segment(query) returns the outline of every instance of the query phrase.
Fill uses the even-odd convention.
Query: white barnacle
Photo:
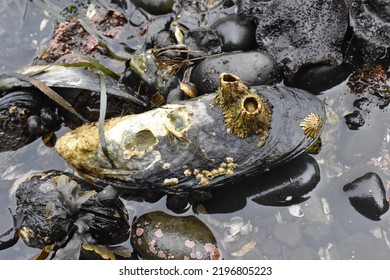
[[[177,185],[179,182],[178,178],[166,178],[163,183],[164,185],[169,186]]]
[[[162,167],[164,170],[168,170],[169,169],[171,165],[168,163],[164,163]]]

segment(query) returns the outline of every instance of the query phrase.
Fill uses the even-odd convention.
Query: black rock
[[[286,85],[295,87],[306,90],[314,94],[319,94],[337,85],[346,80],[353,70],[353,66],[349,64],[343,63],[339,65],[309,65],[301,67],[291,80],[292,81],[286,80]]]
[[[390,8],[389,1],[385,0],[373,0],[369,1],[357,0],[351,0],[350,3],[351,26],[353,27],[355,32],[358,37],[363,38],[372,42],[378,46],[386,47],[390,47]]]
[[[140,7],[146,11],[151,14],[158,15],[166,14],[172,12],[172,10],[174,2],[173,0],[133,0],[133,3],[138,7]]]
[[[221,35],[223,45],[221,49],[225,52],[254,50],[258,47],[255,36],[256,28],[255,22],[251,19],[245,16],[241,16],[232,14],[234,15],[229,15],[219,20],[213,24],[210,28],[217,31]]]
[[[389,204],[386,198],[386,194],[384,186],[382,180],[376,173],[370,172],[356,179],[352,182],[347,184],[343,187],[343,191],[348,195],[350,203],[355,209],[358,212],[369,219],[376,221],[380,220],[380,216],[387,212],[389,208]]]
[[[353,112],[348,114],[344,116],[346,123],[349,129],[354,130],[356,130],[363,126],[365,123],[365,121],[363,117],[359,111],[355,111]]]
[[[279,68],[274,58],[265,52],[252,51],[254,52],[244,52],[228,53],[218,56],[205,59],[194,68],[191,74],[191,80],[196,86],[199,95],[213,92],[218,88],[220,81],[220,74],[224,72],[229,73],[233,73],[241,78],[242,82],[249,86],[270,84],[279,80]]]
[[[213,30],[202,30],[188,30],[185,34],[185,42],[190,50],[195,51],[187,53],[191,58],[208,56],[213,54],[222,53],[222,42],[221,38],[217,32]]]
[[[335,0],[331,1],[313,0],[276,0],[272,1],[250,1],[256,12],[253,16],[259,21],[256,33],[257,44],[261,47],[265,47],[267,51],[271,53],[281,65],[283,65],[286,76],[290,78],[298,71],[301,66],[311,64],[318,64],[339,65],[342,60],[342,54],[341,47],[348,25],[348,11],[343,1]]]

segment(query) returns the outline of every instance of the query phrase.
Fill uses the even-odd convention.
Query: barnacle
[[[272,107],[265,98],[255,93],[243,84],[241,80],[235,75],[227,73],[222,73],[220,76],[220,86],[216,93],[215,102],[223,109],[224,119],[228,131],[240,138],[245,138],[255,134],[261,136],[260,144],[267,138],[269,132],[272,113]]]
[[[300,124],[301,127],[306,137],[310,137],[314,139],[319,135],[321,130],[323,126],[324,121],[322,117],[319,115],[314,113],[310,113]]]

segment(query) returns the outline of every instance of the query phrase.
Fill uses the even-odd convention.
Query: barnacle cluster
[[[211,170],[205,170],[195,169],[192,171],[188,168],[184,170],[184,175],[187,177],[194,175],[199,184],[203,186],[207,186],[211,180],[218,176],[230,176],[234,174],[234,170],[237,166],[237,165],[232,157],[226,157],[224,162],[222,162],[218,168],[215,168]]]
[[[238,138],[245,138],[254,135],[260,135],[260,146],[267,137],[269,132],[272,113],[272,106],[261,96],[244,85],[238,77],[232,74],[226,73],[222,73],[220,76],[220,86],[215,95],[215,102],[223,109],[224,119],[228,132],[235,134]]]

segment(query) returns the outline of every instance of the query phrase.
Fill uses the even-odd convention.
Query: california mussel
[[[221,77],[221,84],[216,94],[209,94],[178,104],[171,104],[140,114],[110,119],[105,125],[105,133],[109,160],[103,153],[97,137],[98,131],[97,124],[85,125],[62,136],[56,144],[57,151],[73,167],[89,179],[97,182],[108,183],[126,192],[145,192],[153,190],[168,193],[186,193],[196,190],[202,192],[213,186],[220,186],[241,177],[248,177],[268,170],[274,166],[287,161],[302,153],[316,141],[322,130],[325,114],[322,102],[314,96],[304,91],[272,86],[260,86],[248,88],[233,74],[223,73]]]

